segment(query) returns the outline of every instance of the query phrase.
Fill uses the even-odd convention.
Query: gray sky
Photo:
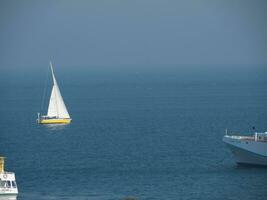
[[[115,66],[119,65],[132,66],[140,65],[147,66],[158,66],[191,64],[202,65],[218,65],[267,64],[267,0],[223,0],[219,1],[213,0],[124,0],[34,0],[0,0],[0,68],[17,67],[28,67],[47,66],[49,58],[58,65],[69,66]]]

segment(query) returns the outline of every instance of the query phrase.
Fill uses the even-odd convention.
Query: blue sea
[[[228,200],[258,200],[267,199],[267,168],[237,166],[231,153],[221,141],[227,127],[229,134],[253,134],[252,126],[255,126],[257,132],[267,131],[267,66],[180,66],[76,67],[55,66],[55,72],[62,95],[73,121],[70,125],[49,126],[36,124],[37,112],[46,112],[52,78],[47,79],[47,67],[31,69],[21,67],[17,70],[7,69],[2,71],[0,75],[0,154],[6,156],[6,170],[15,172],[19,191],[18,200],[122,200],[129,196],[139,200]],[[46,87],[45,104],[41,107],[44,91]]]

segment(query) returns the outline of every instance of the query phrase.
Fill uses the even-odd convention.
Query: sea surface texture
[[[55,72],[62,95],[73,121],[70,125],[49,126],[36,124],[37,111],[46,114],[51,84],[51,77],[46,68],[29,70],[6,70],[0,74],[0,154],[6,156],[6,171],[15,171],[19,191],[18,200],[122,200],[129,196],[139,200],[226,200],[258,200],[267,199],[267,168],[237,166],[231,153],[222,141],[226,127],[229,134],[253,134],[253,125],[258,132],[267,131],[267,66],[203,66],[185,67],[89,67],[65,68],[61,66],[55,66]]]

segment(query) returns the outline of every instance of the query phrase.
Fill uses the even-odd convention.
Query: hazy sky
[[[51,58],[57,65],[70,66],[110,66],[123,65],[127,66],[144,65],[175,65],[192,64],[209,65],[218,64],[222,65],[229,64],[267,64],[267,0],[261,0],[187,0],[181,1],[175,0],[40,0],[0,0],[0,68],[46,66]]]

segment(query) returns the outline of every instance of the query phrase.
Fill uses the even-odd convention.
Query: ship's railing
[[[10,174],[10,175],[15,173],[13,172],[5,172],[7,171],[0,173],[1,174]]]
[[[237,136],[239,135],[226,136],[234,139],[243,140],[255,141],[262,142],[267,142],[267,137],[262,135],[257,135],[257,134],[254,136]]]
[[[235,135],[231,136],[227,136],[234,139],[238,139],[249,140],[255,140],[255,137],[253,136],[240,136]]]

